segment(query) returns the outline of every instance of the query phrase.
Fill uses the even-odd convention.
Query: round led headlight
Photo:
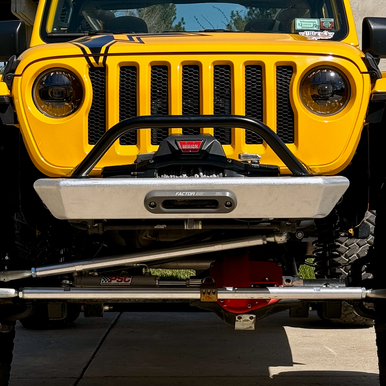
[[[33,87],[33,98],[36,106],[44,115],[55,118],[60,118],[65,117],[75,112],[79,107],[83,98],[83,90],[80,82],[76,75],[68,70],[59,68],[55,68],[43,72],[36,80]]]
[[[319,115],[333,115],[338,113],[344,109],[350,98],[350,85],[346,76],[339,70],[335,68],[318,67],[309,72],[302,81],[300,89],[300,94],[303,104],[312,112]]]

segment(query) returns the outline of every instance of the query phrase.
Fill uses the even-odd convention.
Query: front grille
[[[169,71],[167,66],[163,65],[159,65],[151,67],[151,115],[158,115],[165,116],[169,115]],[[155,129],[151,129],[151,145],[159,145],[164,139],[168,137],[168,128],[159,128]]]
[[[214,79],[213,83],[214,91],[214,115],[228,115],[232,113],[232,94],[231,71],[231,67],[228,65],[215,65],[214,68]],[[231,144],[231,128],[214,127],[214,135],[219,142],[224,145]]]
[[[131,118],[137,116],[137,68],[134,66],[125,66],[120,69],[119,97],[119,119],[120,121]],[[137,134],[135,130],[131,132],[127,133],[120,137],[120,145],[137,145]]]
[[[198,65],[184,65],[182,73],[182,115],[199,115],[201,111],[200,104],[200,69]],[[200,133],[200,128],[184,128],[182,131],[184,135],[196,135]]]
[[[290,90],[290,86],[293,75],[293,68],[290,66],[278,66],[276,75],[277,85],[277,132],[278,136],[282,139],[284,143],[294,143],[294,114],[291,106],[289,94]]]
[[[181,115],[192,116],[201,114],[203,109],[203,102],[206,96],[202,92],[211,86],[213,90],[212,113],[216,115],[230,114],[245,115],[262,122],[266,121],[266,114],[270,114],[271,120],[276,107],[276,118],[277,126],[272,128],[285,143],[293,143],[295,139],[295,121],[290,99],[290,87],[294,73],[293,66],[277,66],[276,71],[276,106],[271,105],[273,101],[266,101],[264,97],[264,88],[270,86],[265,84],[264,72],[261,65],[249,64],[245,65],[245,92],[244,96],[245,110],[241,111],[239,106],[233,106],[234,92],[233,79],[239,79],[239,74],[233,74],[233,66],[226,64],[214,65],[212,83],[207,85],[202,85],[202,65],[197,64],[182,65],[181,100]],[[106,97],[107,78],[106,69],[102,68],[90,68],[89,74],[93,89],[93,98],[88,120],[88,143],[94,146],[106,131],[107,114]],[[170,93],[171,81],[171,71],[176,71],[167,65],[152,65],[150,75],[150,97],[148,101],[149,105],[141,110],[150,110],[151,115],[159,115],[180,114],[171,110],[170,104],[176,94]],[[138,90],[145,88],[139,84],[139,70],[137,66],[121,66],[119,77],[119,121],[139,115],[140,108]],[[232,129],[221,127],[214,127],[214,136],[224,145],[232,145]],[[169,134],[169,128],[151,128],[151,145],[159,145]],[[137,133],[131,131],[120,138],[120,145],[137,145]],[[245,143],[249,145],[263,144],[262,138],[253,132],[245,131]],[[200,133],[200,129],[191,127],[182,129],[183,135],[195,135]],[[240,141],[240,137],[235,137],[234,141]],[[210,110],[206,104],[206,111]],[[178,79],[174,73],[174,79]]]
[[[245,114],[246,116],[257,120],[263,122],[263,82],[262,67],[259,65],[247,65],[245,68]],[[257,134],[250,131],[246,131],[245,139],[247,144],[262,144],[263,142],[262,138]]]
[[[95,145],[105,132],[106,130],[106,72],[105,68],[90,68],[89,73],[90,78],[93,90],[93,94],[92,105],[89,113],[88,120],[88,143],[91,145]]]

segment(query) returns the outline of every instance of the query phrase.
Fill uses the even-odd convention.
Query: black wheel
[[[1,324],[0,333],[0,386],[7,386],[9,381],[12,361],[13,357],[13,353],[15,333],[15,323],[10,322],[5,324],[3,323]]]
[[[343,237],[338,239],[337,242],[339,245],[338,251],[340,256],[334,260],[340,265],[338,274],[342,279],[346,279],[351,274],[351,265],[357,260],[367,255],[369,249],[374,243],[374,236],[376,216],[375,211],[367,211],[365,221],[370,227],[370,236],[366,239],[359,239]],[[342,314],[340,318],[332,319],[327,318],[323,315],[323,311],[322,307],[318,308],[318,315],[320,318],[328,323],[343,326],[372,327],[374,324],[373,320],[359,315],[355,310],[353,305],[349,302],[344,301],[342,304]],[[362,274],[362,279],[368,279],[371,274],[364,272]],[[373,304],[365,304],[369,309],[373,309]]]
[[[342,326],[353,327],[371,327],[375,324],[373,320],[359,315],[355,310],[353,305],[346,301],[342,301],[342,313],[340,318],[326,318],[323,314],[323,307],[318,307],[317,312],[318,316],[325,322],[329,324],[333,324]]]
[[[374,243],[374,238],[376,215],[376,211],[369,211],[366,213],[365,222],[370,226],[370,236],[366,239],[359,239],[343,237],[337,240],[337,242],[339,245],[338,251],[341,256],[335,260],[341,265],[340,271],[341,278],[346,279],[350,274],[351,268],[351,264],[355,261],[367,255],[369,249]],[[363,272],[363,279],[365,279],[370,275]]]
[[[69,304],[65,304],[66,308],[66,314],[63,318],[55,319],[49,317],[48,304],[40,304],[36,307],[31,315],[26,318],[20,320],[20,321],[24,328],[37,330],[50,329],[57,329],[64,328],[74,323],[77,318],[79,317],[81,306],[78,304],[67,303]]]

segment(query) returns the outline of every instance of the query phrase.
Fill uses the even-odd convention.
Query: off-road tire
[[[15,333],[15,329],[14,328],[8,332],[0,332],[0,386],[7,386],[9,381],[12,361],[13,357],[13,353]]]
[[[354,309],[353,305],[348,302],[344,301],[342,303],[342,314],[340,318],[332,319],[327,318],[323,316],[322,307],[317,308],[317,312],[318,316],[324,321],[329,324],[351,327],[372,327],[374,324],[373,320],[364,317],[357,314],[357,313]]]
[[[370,236],[366,239],[359,239],[343,237],[337,240],[337,242],[339,245],[338,252],[340,253],[340,257],[336,259],[342,266],[340,271],[342,279],[345,279],[350,273],[351,265],[354,261],[367,255],[368,250],[374,243],[374,236],[375,222],[376,216],[375,211],[367,211],[365,221],[370,227]],[[363,276],[366,276],[365,272]]]
[[[375,211],[370,211],[366,213],[366,221],[370,226],[370,236],[366,239],[359,239],[343,237],[337,240],[339,246],[338,251],[341,256],[335,260],[343,267],[340,270],[341,278],[346,279],[350,273],[351,265],[354,261],[367,255],[368,249],[374,244],[374,236],[375,220],[376,216]],[[355,311],[353,306],[348,302],[342,302],[342,314],[341,318],[335,319],[327,319],[320,314],[322,313],[318,311],[319,316],[324,320],[332,324],[363,327],[372,327],[374,324],[373,320],[359,315]],[[368,277],[368,273],[364,272],[362,273],[363,279]]]
[[[32,314],[26,318],[20,320],[20,321],[24,328],[33,330],[56,329],[64,328],[69,326],[74,323],[79,316],[80,312],[80,305],[68,303],[67,308],[67,315],[64,319],[56,320],[49,319],[48,314],[48,309],[47,304],[41,304],[35,308]]]

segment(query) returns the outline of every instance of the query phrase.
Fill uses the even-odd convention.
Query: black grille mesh
[[[259,65],[247,65],[245,68],[245,114],[246,116],[257,120],[263,122],[263,82],[262,67]],[[263,142],[262,138],[257,134],[253,132],[246,130],[245,139],[247,144],[262,144]]]
[[[182,73],[182,115],[199,115],[201,110],[200,105],[200,70],[198,65],[184,65]],[[185,135],[195,135],[200,134],[200,128],[183,128],[182,132]]]
[[[169,81],[168,79],[169,75],[168,67],[164,65],[160,65],[151,67],[151,115],[158,115],[165,116],[169,115],[169,93],[168,89]],[[159,145],[168,135],[168,128],[158,128],[156,129],[151,129],[151,141],[152,145]]]
[[[89,74],[91,81],[93,90],[93,94],[92,105],[89,113],[88,120],[88,143],[91,145],[95,145],[105,132],[106,130],[106,120],[105,116],[106,112],[106,73],[105,68],[89,68]]]
[[[119,121],[137,116],[137,68],[134,66],[126,66],[120,69],[119,101]],[[137,134],[135,130],[131,132],[127,133],[120,138],[120,145],[137,145]]]
[[[286,143],[294,143],[294,115],[290,100],[290,86],[294,71],[291,66],[279,66],[276,73],[277,87],[277,135]],[[88,120],[88,143],[92,145],[96,144],[106,130],[106,68],[89,68],[89,74],[93,89],[93,98]],[[262,67],[258,65],[246,65],[245,70],[245,116],[264,122],[263,77]],[[137,116],[137,91],[138,75],[136,66],[126,66],[121,67],[119,83],[119,121]],[[182,115],[199,115],[201,110],[200,69],[199,65],[184,65],[182,73]],[[151,68],[151,115],[169,115],[169,70],[167,65],[158,65]],[[214,70],[214,115],[232,114],[232,86],[231,65],[215,65]],[[223,144],[231,144],[231,128],[215,127],[214,136]],[[168,135],[168,127],[158,129],[151,129],[151,143],[158,146]],[[133,132],[124,135],[120,140],[121,145],[137,145],[137,134]],[[246,144],[259,144],[263,142],[261,137],[254,133],[246,131]],[[188,135],[199,134],[200,129],[194,128],[183,128],[183,134]]]
[[[277,132],[278,136],[282,139],[284,143],[294,143],[294,115],[290,101],[290,84],[292,79],[293,73],[293,68],[290,66],[278,66],[276,75],[277,85]]]
[[[228,65],[215,65],[214,68],[214,115],[232,114],[232,100],[231,67]],[[214,135],[221,144],[231,144],[231,128],[214,127]]]

